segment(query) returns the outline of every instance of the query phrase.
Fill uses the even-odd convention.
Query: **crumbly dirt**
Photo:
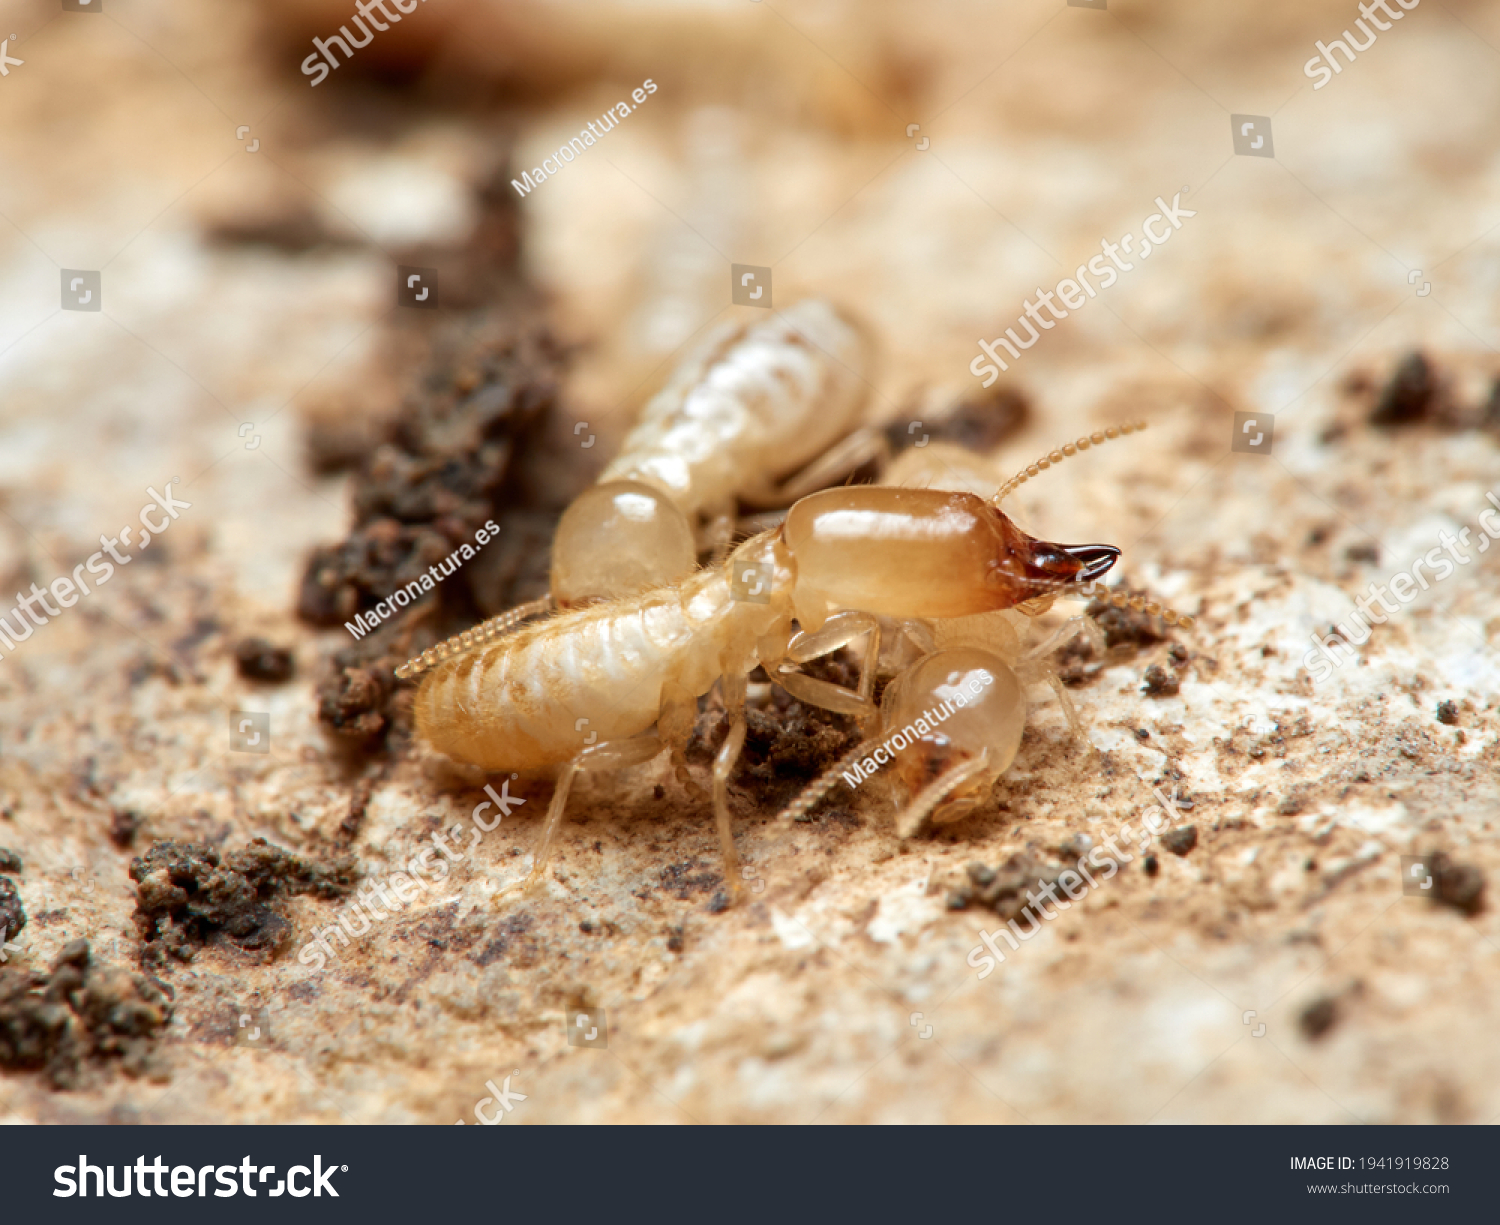
[[[137,903],[134,922],[142,943],[142,966],[160,966],[168,956],[187,963],[206,945],[222,941],[240,950],[271,955],[283,950],[293,935],[289,923],[265,903],[275,898],[305,894],[325,899],[340,898],[351,891],[358,871],[352,859],[343,856],[328,865],[312,863],[258,838],[240,850],[222,854],[213,846],[162,841],[131,862],[130,877],[137,885]]]
[[[99,1080],[115,1065],[129,1076],[166,1080],[167,1066],[155,1056],[156,1039],[172,1017],[169,989],[154,979],[97,962],[86,940],[78,939],[64,947],[47,975],[13,966],[0,966],[0,1068],[12,1072],[40,1071],[54,1089],[75,1091],[85,1087],[88,1079]]]
[[[1048,10],[1031,23],[999,8],[835,3],[813,14],[758,5],[664,11],[604,2],[581,25],[557,5],[428,4],[314,91],[296,71],[310,40],[349,19],[345,0],[276,0],[230,9],[184,0],[169,27],[56,22],[21,26],[0,148],[8,164],[0,252],[13,294],[0,325],[0,592],[68,575],[168,480],[193,506],[113,577],[0,660],[0,839],[26,866],[5,876],[27,921],[0,971],[6,1020],[26,1036],[25,1066],[0,1069],[0,1118],[7,1121],[452,1123],[516,1068],[517,1122],[1490,1122],[1500,1115],[1500,917],[1485,884],[1500,867],[1500,582],[1474,542],[1500,467],[1492,152],[1500,143],[1500,23],[1481,0],[1416,9],[1321,91],[1300,74],[1314,44],[1349,24],[1346,0]],[[1047,539],[1120,546],[1115,582],[1197,618],[1189,633],[1102,613],[1108,649],[1070,648],[1057,662],[1090,743],[1075,738],[1053,692],[1037,686],[1018,758],[973,816],[901,841],[884,778],[834,792],[788,828],[774,816],[848,744],[853,729],[762,689],[730,797],[752,893],[728,907],[707,790],[723,715],[705,701],[685,786],[667,761],[576,781],[552,868],[531,898],[494,897],[528,871],[551,790],[547,779],[487,779],[522,804],[486,833],[473,826],[480,781],[432,772],[409,740],[408,693],[390,669],[444,635],[542,590],[554,516],[606,460],[685,342],[724,317],[759,317],[728,302],[730,262],[774,267],[774,305],[819,292],[860,313],[878,340],[866,419],[952,486],[989,491],[1064,440],[1144,416],[1151,430],[1074,458],[1015,491],[1005,509]],[[1034,298],[1178,193],[1194,215],[1156,252],[1046,333],[986,394],[969,364]],[[980,979],[968,954],[1026,888],[1163,801],[1177,812],[1143,854]],[[353,903],[236,859],[257,838],[314,869],[347,854],[362,883],[384,887],[441,835],[459,858],[316,969],[301,953]],[[342,623],[492,516],[503,533],[420,608],[355,642]],[[1467,527],[1470,557],[1359,638],[1350,609]],[[661,89],[595,147],[521,199],[508,183],[649,76]],[[58,311],[56,266],[103,268],[103,313]],[[1276,158],[1234,156],[1228,114],[1273,116]],[[400,265],[438,269],[438,310],[395,306]],[[1275,418],[1272,454],[1234,452],[1236,412]],[[607,1047],[572,1046],[567,1018],[580,1007],[608,1015]],[[295,670],[250,665],[235,648],[252,637],[291,653]],[[247,712],[269,718],[269,742],[246,751],[230,734]],[[1343,662],[1315,680],[1316,633]],[[152,861],[145,926],[132,863]],[[240,143],[226,111],[262,117]]]

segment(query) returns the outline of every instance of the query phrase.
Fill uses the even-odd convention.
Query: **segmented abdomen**
[[[678,587],[569,612],[521,630],[485,648],[441,664],[425,676],[415,701],[418,736],[449,757],[491,770],[530,769],[564,762],[590,744],[638,735],[658,720],[664,683],[672,679],[695,696],[707,692],[721,672],[724,648],[731,640],[754,641],[784,614],[781,600],[769,605],[733,600],[726,567],[697,573]]]
[[[639,480],[664,491],[690,519],[710,504],[749,491],[767,478],[791,473],[815,458],[856,425],[865,393],[866,349],[860,333],[827,302],[807,299],[760,323],[735,327],[711,339],[681,366],[669,384],[650,401],[600,481]]]

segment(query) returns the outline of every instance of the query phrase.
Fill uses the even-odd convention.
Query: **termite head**
[[[900,834],[907,836],[930,814],[934,825],[961,819],[987,796],[994,782],[1013,763],[1024,731],[1027,709],[1025,690],[1008,664],[988,651],[967,647],[934,652],[901,673],[887,687],[881,701],[882,726],[894,758],[894,778],[904,812]]]
[[[693,571],[696,561],[692,531],[680,509],[657,489],[638,481],[618,480],[596,485],[575,500],[561,518],[554,541],[551,593],[556,605],[565,608],[581,605],[605,596],[632,593],[677,582]]]
[[[816,626],[829,611],[842,608],[901,618],[949,618],[1009,608],[1099,579],[1115,563],[1120,551],[1110,545],[1062,545],[1030,537],[995,506],[972,494],[934,490],[863,486],[826,491],[801,500],[790,511],[782,533],[797,566],[796,611],[805,628]]]

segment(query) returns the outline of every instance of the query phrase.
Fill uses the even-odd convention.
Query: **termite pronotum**
[[[696,719],[696,700],[717,682],[731,725],[713,770],[713,804],[727,879],[736,895],[742,890],[727,801],[727,783],[744,744],[746,677],[758,664],[802,700],[873,722],[872,696],[882,619],[937,621],[1023,606],[1063,590],[1092,592],[1119,555],[1112,545],[1065,546],[1040,540],[1020,530],[995,504],[968,493],[858,485],[815,494],[796,502],[782,525],[746,540],[725,560],[672,585],[566,612],[487,643],[462,634],[444,647],[464,654],[446,658],[425,676],[415,700],[418,737],[439,754],[489,771],[558,768],[557,781],[531,871],[520,886],[526,888],[542,877],[576,773],[643,763],[669,747],[679,762]],[[779,668],[825,655],[866,634],[869,642],[863,674],[854,690],[808,676],[783,676]],[[1101,442],[1134,429],[1123,426],[1096,435]],[[1052,455],[1070,454],[1092,443],[1085,438]]]
[[[870,343],[860,327],[827,302],[808,298],[761,322],[730,324],[710,335],[688,355],[646,407],[597,484],[576,499],[561,518],[554,540],[549,594],[477,626],[468,641],[493,640],[528,619],[553,608],[569,608],[679,582],[696,569],[699,529],[705,526],[727,545],[736,502],[783,506],[847,473],[885,448],[879,431],[857,428],[868,385]],[[440,643],[398,674],[414,676],[452,653]]]

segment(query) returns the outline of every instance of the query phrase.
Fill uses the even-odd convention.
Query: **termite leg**
[[[1085,636],[1101,659],[1106,655],[1107,644],[1103,633],[1092,616],[1080,614],[1070,618],[1045,640],[1028,650],[1017,666],[1018,673],[1029,682],[1038,679],[1045,680],[1055,693],[1072,732],[1092,752],[1093,746],[1075,706],[1059,675],[1046,661],[1046,657],[1081,635]]]
[[[890,446],[882,431],[865,426],[850,434],[799,471],[791,475],[778,485],[768,485],[744,495],[744,499],[751,504],[763,506],[788,506],[807,495],[837,484],[870,462],[875,462],[884,468],[891,456]]]
[[[872,698],[880,653],[881,630],[878,618],[862,612],[841,612],[833,616],[817,631],[799,633],[793,637],[782,660],[778,662],[773,678],[799,700],[855,718],[863,725],[870,725],[878,714]],[[867,633],[869,638],[857,691],[795,671],[795,665],[828,655]]]
[[[1081,741],[1089,752],[1094,752],[1094,746],[1088,738],[1085,727],[1069,694],[1060,676],[1054,671],[1049,671],[1045,679],[1054,692],[1057,698],[1074,736]]]
[[[708,799],[707,795],[689,771],[686,756],[686,749],[693,733],[698,711],[696,698],[690,691],[675,680],[669,680],[663,684],[657,728],[658,734],[670,749],[672,766],[677,781],[696,799]]]
[[[602,742],[588,747],[567,762],[559,771],[539,841],[535,850],[533,868],[522,880],[497,890],[492,901],[514,893],[527,893],[541,880],[551,856],[575,776],[579,773],[617,770],[649,761],[660,753],[663,746],[654,732],[624,740]]]
[[[729,733],[716,758],[713,779],[713,803],[724,864],[724,874],[733,900],[737,901],[743,898],[744,889],[738,855],[735,848],[727,796],[728,781],[743,748],[747,730],[745,708],[747,683],[745,674],[737,670],[725,671],[721,679],[721,693],[725,708],[732,720]]]
[[[1093,617],[1085,613],[1070,617],[1044,641],[1029,649],[1023,658],[1028,661],[1043,657],[1063,647],[1081,634],[1086,637],[1097,655],[1103,658],[1107,650],[1106,638]]]

